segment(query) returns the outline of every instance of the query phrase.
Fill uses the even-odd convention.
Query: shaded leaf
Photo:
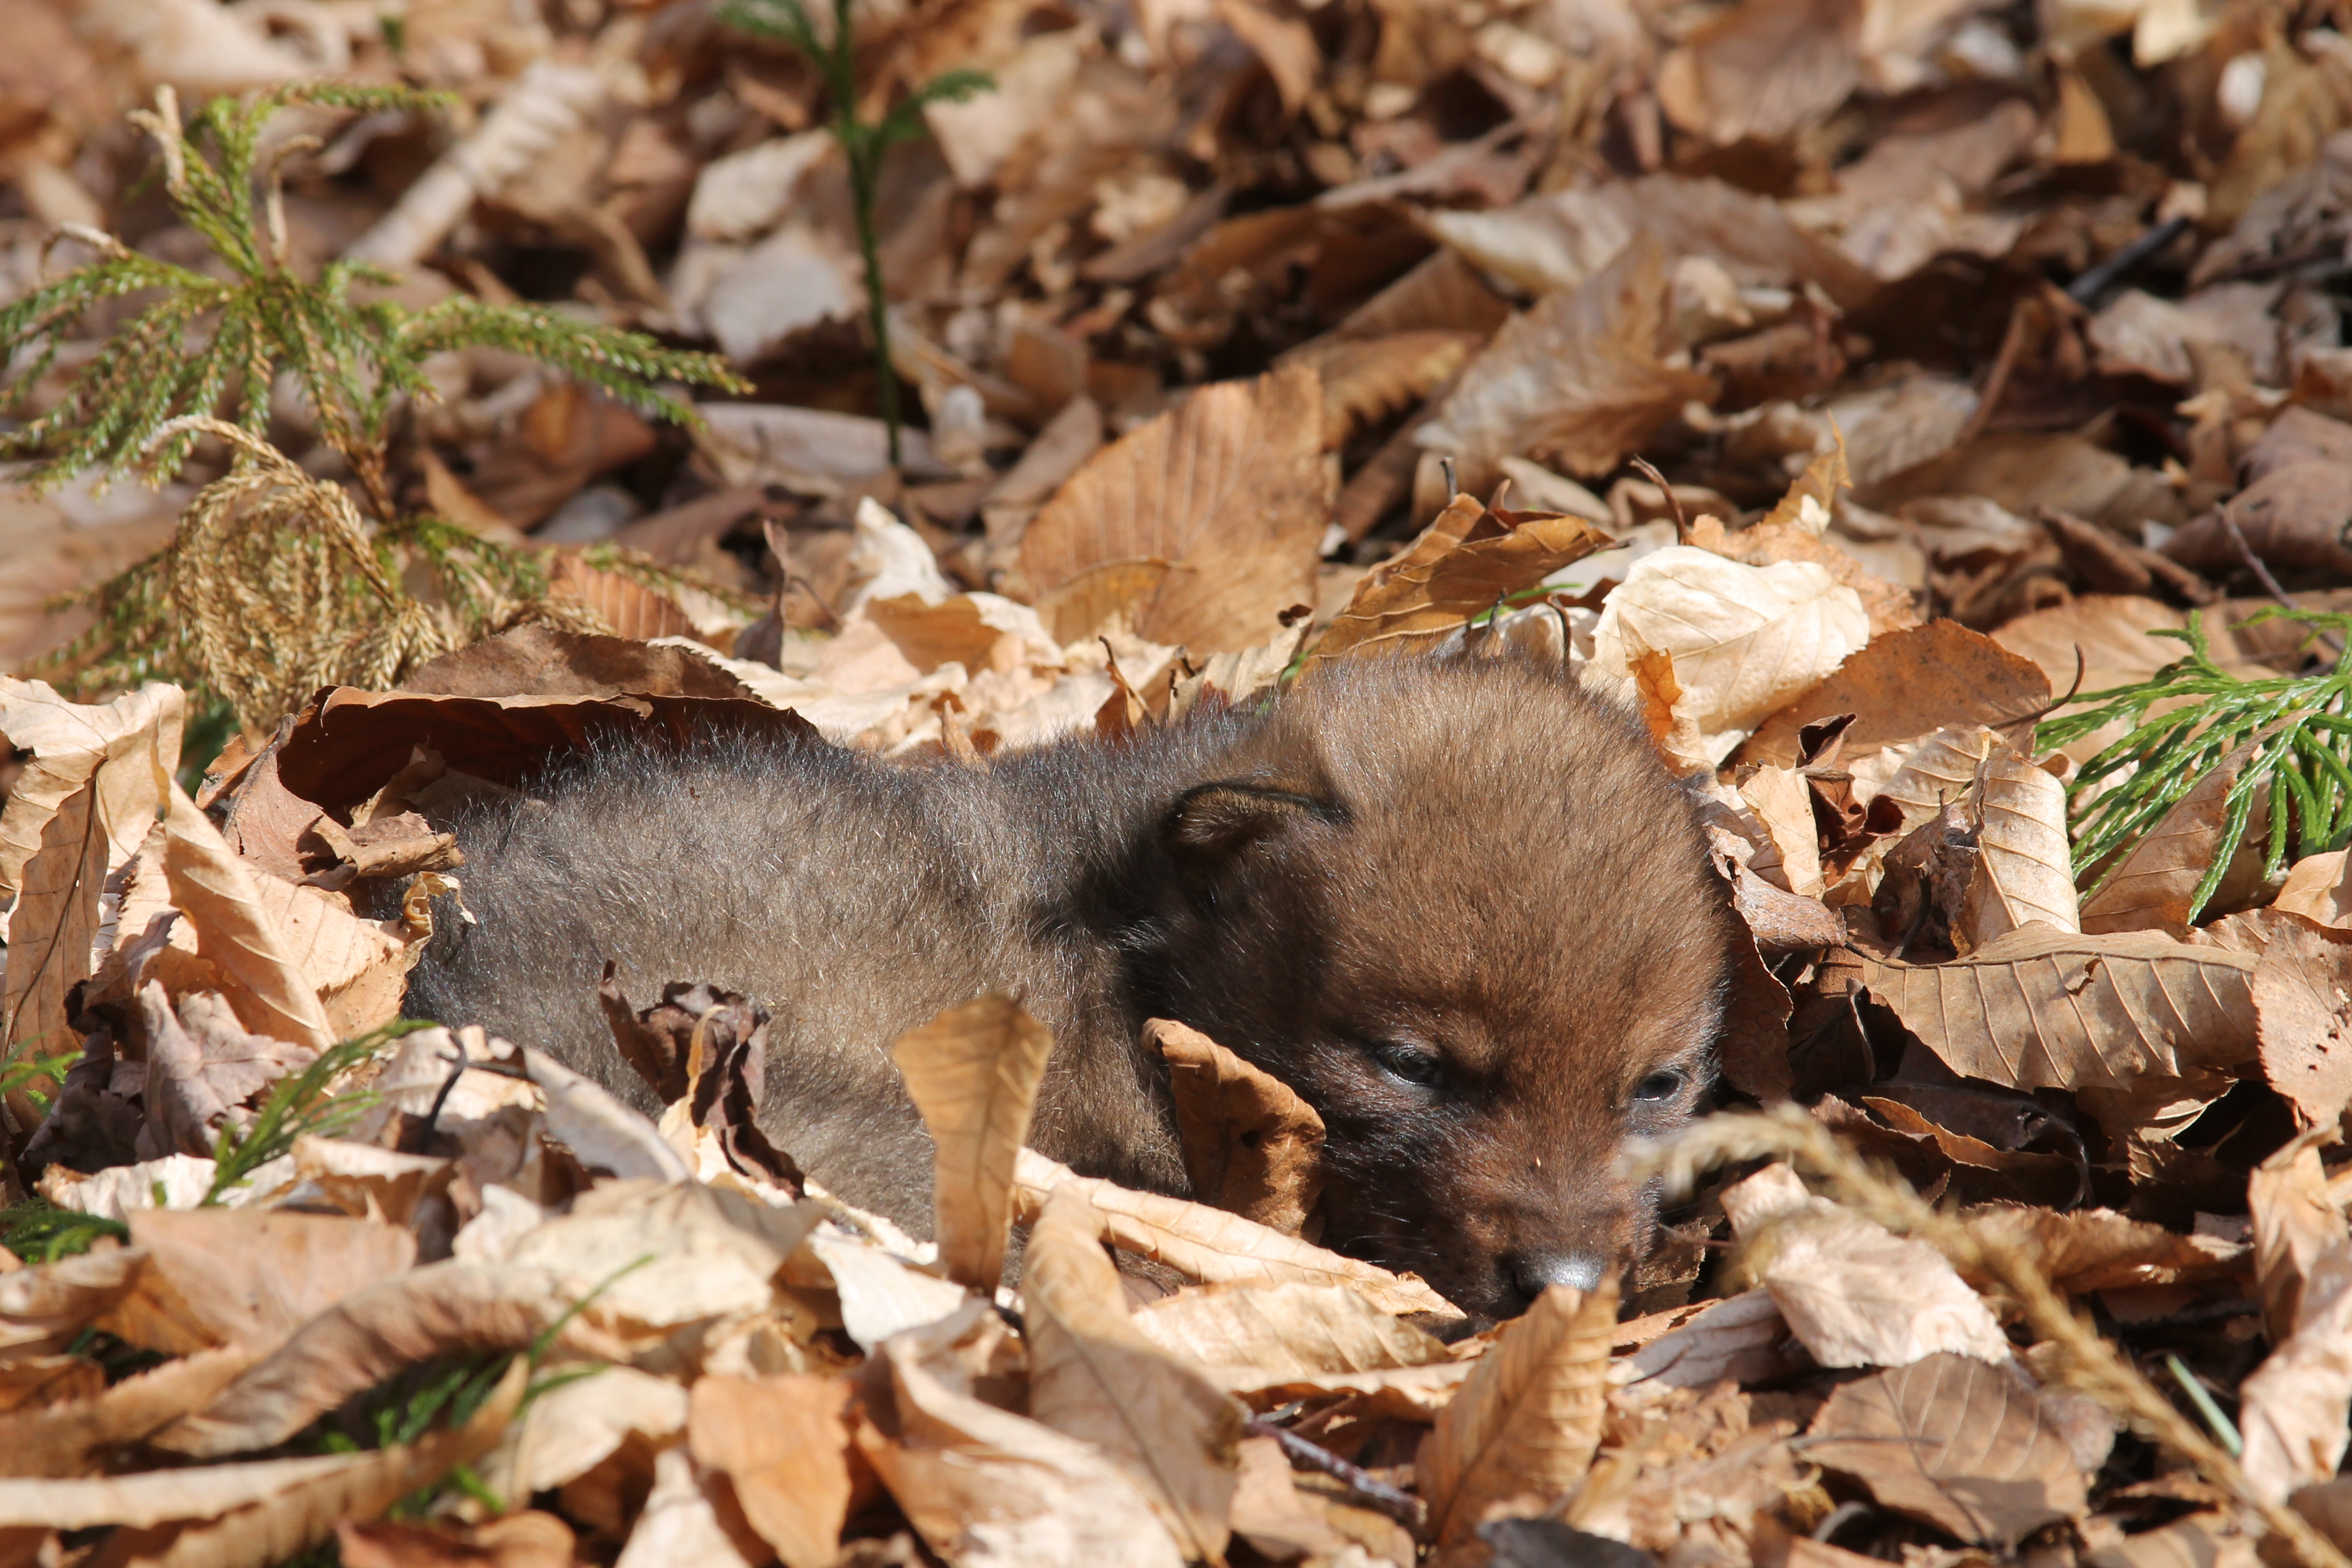
[[[1196,1199],[1296,1236],[1313,1214],[1322,1188],[1320,1153],[1325,1131],[1320,1116],[1283,1082],[1244,1060],[1198,1031],[1167,1019],[1146,1022],[1143,1037],[1170,1065],[1170,1081],[1184,1159]]]

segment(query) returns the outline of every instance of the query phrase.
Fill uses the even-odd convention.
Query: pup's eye
[[[1655,1102],[1671,1100],[1679,1095],[1688,1081],[1686,1073],[1675,1068],[1664,1068],[1649,1074],[1635,1086],[1633,1094],[1633,1100],[1640,1102]]]
[[[1423,1088],[1442,1087],[1445,1077],[1444,1063],[1438,1056],[1419,1047],[1397,1041],[1373,1042],[1367,1049],[1373,1060],[1388,1074],[1406,1083]]]

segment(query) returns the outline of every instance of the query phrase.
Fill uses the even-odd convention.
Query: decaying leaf
[[[790,1374],[766,1378],[704,1377],[694,1384],[688,1426],[688,1448],[698,1465],[726,1476],[747,1520],[788,1568],[826,1568],[836,1560],[841,1531],[854,1493],[848,1461],[850,1429],[845,1414],[850,1389],[840,1380]]]
[[[1090,1443],[1123,1472],[1151,1503],[1189,1559],[1221,1561],[1226,1543],[1244,1412],[1214,1383],[1140,1335],[1129,1321],[1119,1278],[1098,1240],[1100,1226],[1084,1194],[1066,1185],[1051,1195],[1032,1231],[1024,1259],[1023,1290],[1031,1354],[1030,1414],[1045,1426]]]
[[[2020,1369],[1958,1355],[1938,1354],[1838,1387],[1808,1430],[1806,1458],[1862,1481],[1883,1504],[1925,1520],[1965,1541],[2003,1550],[2045,1524],[2080,1515],[2087,1502],[2083,1476],[2063,1435],[2043,1416],[2038,1394]]]
[[[1549,1287],[1527,1313],[1503,1332],[1425,1439],[1415,1463],[1432,1538],[1443,1546],[1466,1539],[1485,1521],[1503,1511],[1540,1512],[1585,1474],[1600,1440],[1618,1296],[1613,1279],[1591,1293],[1559,1285]]]
[[[2336,1119],[2352,1100],[2352,931],[2325,926],[2295,914],[2282,914],[2252,978],[2259,1053],[2265,1079],[2294,1106],[2307,1124],[2324,1124]]]
[[[1191,1279],[1208,1283],[1248,1280],[1342,1285],[1384,1310],[1398,1313],[1430,1312],[1454,1319],[1461,1312],[1413,1275],[1401,1275],[1333,1253],[1235,1215],[1199,1205],[1123,1188],[1101,1179],[1081,1177],[1034,1151],[1022,1150],[1014,1186],[1017,1218],[1034,1223],[1052,1192],[1065,1184],[1077,1188],[1101,1217],[1104,1238],[1122,1249],[1158,1260]]]
[[[68,702],[45,682],[0,676],[0,730],[12,751],[25,755],[0,796],[0,904],[21,892],[25,865],[39,850],[52,818],[68,798],[96,782],[92,817],[107,848],[101,858],[110,868],[137,850],[165,801],[169,773],[180,763],[181,736],[185,721],[185,697],[177,688],[152,683],[101,706]]]
[[[1164,560],[1171,569],[1135,623],[1140,636],[1207,654],[1251,647],[1273,633],[1280,611],[1314,599],[1313,570],[1329,494],[1321,455],[1321,393],[1313,368],[1294,365],[1257,379],[1203,387],[1174,413],[1162,415],[1094,455],[1030,523],[1023,539],[1020,563],[1038,591],[1049,590],[1105,562]]]
[[[996,994],[947,1011],[931,1023],[904,1036],[890,1050],[936,1146],[934,1196],[940,1256],[950,1278],[983,1292],[993,1291],[1002,1272],[1007,1229],[1013,1218],[1014,1170],[1053,1044],[1051,1034],[1009,998]]]
[[[1170,1020],[1148,1020],[1143,1037],[1171,1065],[1171,1084],[1186,1165],[1197,1200],[1233,1212],[1286,1234],[1298,1235],[1314,1212],[1322,1186],[1319,1157],[1324,1133],[1322,1120],[1295,1091],[1195,1030]]]

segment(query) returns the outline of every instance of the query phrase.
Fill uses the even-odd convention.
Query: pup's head
[[[1324,1245],[1420,1275],[1467,1311],[1513,1316],[1551,1282],[1586,1286],[1647,1241],[1655,1205],[1611,1174],[1622,1139],[1681,1125],[1707,1090],[1733,924],[1688,805],[1631,719],[1554,676],[1514,661],[1381,662],[1307,682],[1246,745],[1233,777],[1191,789],[1168,810],[1160,834],[1173,870],[1138,956],[1149,1000],[1293,1086],[1325,1119]]]

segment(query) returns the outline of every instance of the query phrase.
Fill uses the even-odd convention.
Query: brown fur
[[[460,825],[475,929],[427,958],[411,1007],[547,1047],[642,1101],[596,1014],[594,980],[610,956],[634,995],[694,977],[747,991],[775,1011],[763,1125],[820,1182],[914,1226],[928,1221],[929,1146],[884,1052],[898,1034],[985,990],[1013,991],[1057,1037],[1031,1142],[1086,1172],[1180,1194],[1186,1190],[1161,1069],[1138,1043],[1148,1016],[1187,1022],[1295,1087],[1326,1120],[1325,1243],[1421,1275],[1469,1310],[1507,1315],[1551,1280],[1587,1281],[1647,1229],[1647,1206],[1609,1175],[1619,1139],[1685,1121],[1706,1090],[1732,927],[1686,803],[1626,715],[1521,662],[1411,659],[1344,666],[1255,714],[1210,717],[1119,746],[1076,739],[971,768],[888,764],[819,744],[718,742],[681,756],[616,750],[550,779],[532,802]]]

